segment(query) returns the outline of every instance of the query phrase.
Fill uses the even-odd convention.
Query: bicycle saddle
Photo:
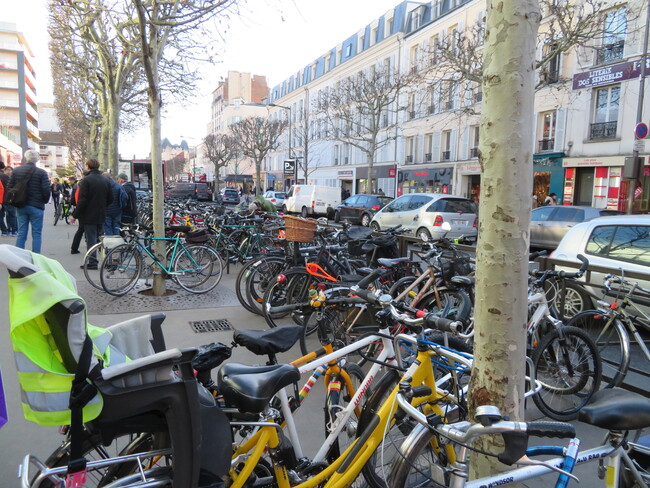
[[[242,411],[250,413],[261,413],[268,405],[272,397],[284,387],[296,382],[300,379],[300,373],[294,365],[284,364],[268,366],[249,366],[237,363],[227,363],[219,370],[217,380],[218,390],[223,396],[226,402],[235,406]]]
[[[650,400],[642,395],[619,388],[602,389],[595,393],[588,404],[580,410],[578,420],[604,429],[617,431],[630,430],[636,430],[650,426]]]
[[[398,264],[401,263],[409,262],[411,260],[407,257],[401,257],[399,258],[380,258],[377,260],[378,264],[384,267],[390,267]]]
[[[174,225],[170,226],[165,226],[165,231],[177,232],[184,233],[191,231],[191,227],[190,226],[182,225]]]
[[[299,339],[304,330],[304,326],[294,325],[289,325],[266,330],[239,330],[234,333],[233,338],[237,344],[243,346],[255,354],[260,355],[268,355],[288,351]]]
[[[469,287],[473,286],[475,280],[471,277],[463,276],[453,276],[450,281],[455,284],[461,286],[465,286]]]

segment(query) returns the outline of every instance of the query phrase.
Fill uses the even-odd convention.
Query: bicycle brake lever
[[[543,466],[548,468],[560,474],[566,475],[571,478],[577,482],[579,482],[579,478],[569,472],[565,471],[558,467],[543,461],[537,461],[529,458],[528,456],[524,455],[516,462],[517,465],[538,466]]]

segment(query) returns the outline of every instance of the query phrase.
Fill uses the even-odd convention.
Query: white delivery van
[[[299,213],[303,217],[312,217],[325,216],[332,219],[334,210],[341,202],[341,188],[315,185],[304,185],[300,184],[292,186],[287,194],[283,209],[286,213]]]

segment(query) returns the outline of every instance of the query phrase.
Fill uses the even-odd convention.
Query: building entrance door
[[[592,206],[594,183],[594,167],[589,167],[587,168],[576,168],[575,191],[573,204],[577,205]]]

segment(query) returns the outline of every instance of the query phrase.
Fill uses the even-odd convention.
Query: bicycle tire
[[[101,284],[100,273],[101,266],[106,256],[106,249],[103,245],[102,240],[91,247],[85,254],[83,263],[84,275],[87,281],[95,288],[101,290],[103,289]],[[97,270],[88,270],[89,261],[92,255],[97,261]],[[96,273],[91,273],[93,271]]]
[[[308,302],[307,291],[308,287],[311,282],[312,276],[303,269],[294,269],[284,273],[286,279],[283,283],[275,282],[266,290],[263,301],[263,315],[267,324],[272,328],[290,323],[287,317],[291,315],[291,322],[297,322],[293,319],[294,313],[286,312],[270,312],[267,306],[275,306],[286,305],[303,301]]]
[[[328,388],[325,401],[324,417],[325,423],[325,435],[327,437],[332,432],[337,421],[337,417],[336,413],[346,408],[357,390],[365,378],[365,374],[360,367],[353,363],[349,363],[341,367],[351,380],[354,392],[350,391],[345,381],[341,378],[333,377],[332,381],[340,381],[339,388]],[[353,414],[347,421],[341,432],[330,448],[327,454],[327,459],[331,462],[335,461],[349,446],[357,436],[357,431],[359,419]]]
[[[417,304],[417,308],[422,308],[446,318],[460,321],[465,324],[462,333],[466,334],[470,332],[473,306],[470,296],[466,291],[460,289],[446,288],[440,288],[426,294]]]
[[[425,486],[447,488],[449,480],[444,460],[441,456],[445,454],[443,449],[436,453],[432,447],[433,444],[440,444],[433,441],[435,434],[430,430],[418,424],[403,445],[403,452],[395,459],[389,477],[390,488],[412,488]]]
[[[543,414],[555,420],[562,421],[572,420],[577,418],[579,410],[588,403],[591,397],[600,387],[601,371],[601,359],[596,346],[585,331],[574,327],[565,326],[547,333],[542,339],[540,343],[533,351],[531,358],[535,368],[537,381],[542,383],[542,389],[533,396],[534,403]]]
[[[567,321],[566,325],[576,327],[586,332],[596,345],[600,354],[602,363],[602,379],[607,382],[605,388],[619,386],[623,381],[629,368],[630,360],[630,339],[625,325],[618,319],[598,310],[587,310],[576,315]]]
[[[258,261],[258,264],[249,269],[251,273],[246,277],[245,288],[245,299],[252,312],[259,315],[263,315],[264,294],[269,286],[275,281],[277,277],[286,267],[286,260],[283,258],[273,258],[265,257]]]
[[[61,204],[57,204],[55,207],[54,216],[54,220],[53,225],[56,226],[61,217]]]
[[[251,313],[255,313],[255,309],[249,302],[247,295],[248,277],[251,275],[255,266],[258,266],[260,261],[265,258],[260,258],[246,263],[239,271],[236,278],[235,290],[238,300],[243,307]]]
[[[183,247],[176,256],[172,265],[173,275],[174,281],[186,291],[197,294],[207,293],[216,287],[222,279],[224,265],[219,255],[212,248],[201,245],[191,245]]]
[[[129,292],[136,285],[142,270],[142,258],[136,245],[130,244],[122,244],[110,250],[107,254],[100,268],[100,279],[103,289],[108,293],[114,296],[122,296]]]

